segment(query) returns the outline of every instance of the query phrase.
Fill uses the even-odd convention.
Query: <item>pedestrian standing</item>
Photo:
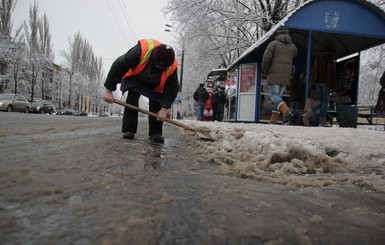
[[[153,117],[149,117],[149,134],[150,140],[159,143],[164,143],[164,139],[162,133],[163,122],[166,118],[168,109],[170,108],[178,93],[179,89],[179,84],[177,74],[178,63],[175,58],[175,53],[171,46],[162,43],[153,39],[142,39],[126,53],[115,60],[111,67],[104,85],[106,89],[104,97],[105,102],[113,103],[113,91],[117,89],[117,84],[121,82],[120,88],[123,93],[128,92],[126,102],[131,105],[138,106],[140,96],[143,95],[149,99],[149,110],[157,114],[157,118]],[[137,130],[138,122],[138,111],[125,107],[123,117],[122,130],[124,139],[134,139]]]
[[[196,102],[196,107],[198,119],[200,121],[204,120],[203,119],[203,114],[205,103],[209,96],[207,91],[205,87],[204,89],[204,85],[205,84],[201,83],[194,93],[193,96],[193,97]]]
[[[213,114],[212,121],[213,121],[217,120],[218,112],[219,99],[220,87],[218,84],[214,89],[212,93],[211,101],[212,103]]]
[[[377,118],[380,117],[384,117],[385,115],[385,70],[380,79],[380,81],[381,89],[380,89],[377,101],[374,112],[376,113]]]
[[[225,92],[225,87],[220,87],[219,91],[218,92],[218,102],[217,111],[216,120],[220,122],[221,121],[223,121],[224,114],[224,110],[227,100],[227,96]]]
[[[331,90],[336,90],[336,67],[335,63],[336,43],[334,39],[324,39],[323,42],[323,50],[316,55],[313,66],[312,70],[311,79],[311,85],[316,88],[317,95],[320,103],[315,105],[303,115],[303,122],[305,126],[309,126],[309,122],[310,118],[314,115],[314,112],[320,109],[319,118],[319,126],[325,127],[327,126],[326,122],[327,110],[329,102]]]
[[[283,115],[283,124],[286,124],[290,119],[293,114],[292,109],[287,106],[286,102],[283,101],[282,96],[284,91],[289,84],[290,79],[292,72],[292,67],[293,59],[297,54],[297,48],[292,41],[287,27],[281,25],[278,29],[274,40],[269,43],[263,55],[262,62],[262,76],[267,77],[267,82],[270,97],[274,103],[272,114],[270,119],[270,123],[276,123],[281,112]]]

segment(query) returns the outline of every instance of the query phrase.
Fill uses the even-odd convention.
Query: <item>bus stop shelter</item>
[[[250,47],[235,61],[226,70],[237,74],[236,79],[237,83],[236,110],[233,120],[239,122],[259,122],[269,119],[272,107],[272,102],[269,97],[267,86],[261,75],[261,63],[263,54],[269,42],[274,39],[276,30],[284,24],[289,30],[292,40],[298,49],[298,55],[293,60],[293,72],[298,71],[306,72],[306,99],[309,92],[309,80],[314,57],[322,48],[322,41],[327,38],[335,39],[337,44],[336,49],[338,86],[346,89],[346,104],[357,105],[360,52],[385,43],[385,12],[375,5],[365,0],[313,0],[303,4],[293,11]],[[284,92],[284,100],[288,100],[288,92]]]

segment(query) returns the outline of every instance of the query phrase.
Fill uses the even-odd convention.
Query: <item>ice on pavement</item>
[[[222,122],[205,122],[189,120],[182,121],[193,128],[207,131],[214,142],[200,140],[196,140],[196,145],[193,150],[199,157],[198,162],[211,162],[217,165],[215,170],[219,174],[228,174],[246,178],[300,187],[313,186],[326,186],[338,183],[354,184],[375,191],[385,191],[385,132],[377,130],[333,127],[326,128],[318,127],[285,126],[281,125],[236,123]]]

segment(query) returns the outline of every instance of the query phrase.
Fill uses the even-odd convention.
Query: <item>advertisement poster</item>
[[[255,93],[256,85],[256,68],[257,70],[256,64],[246,64],[248,65],[243,65],[241,66],[240,79],[240,93]]]
[[[255,116],[255,112],[256,90],[256,80],[257,64],[245,64],[241,65],[240,70],[239,92],[238,105],[238,120],[247,121],[253,121]]]

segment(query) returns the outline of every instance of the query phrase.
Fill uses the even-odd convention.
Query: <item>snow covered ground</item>
[[[209,244],[273,244],[280,245],[315,244],[382,244],[385,239],[384,150],[383,144],[385,132],[365,129],[311,128],[274,125],[183,121],[197,128],[207,129],[214,138],[214,142],[204,141],[171,124],[165,124],[163,134],[165,138],[165,144],[154,144],[148,138],[148,118],[141,118],[135,140],[123,140],[121,130],[121,117],[79,117],[0,112],[0,245],[27,244]]]
[[[182,122],[196,129],[206,131],[215,141],[197,141],[194,150],[200,157],[197,161],[218,163],[217,173],[228,174],[286,185],[302,187],[311,186],[318,187],[344,183],[357,185],[375,191],[385,192],[385,132],[366,128],[341,128],[337,126],[327,128],[319,127],[286,126],[280,125],[235,123],[223,122],[204,122],[188,120]]]

